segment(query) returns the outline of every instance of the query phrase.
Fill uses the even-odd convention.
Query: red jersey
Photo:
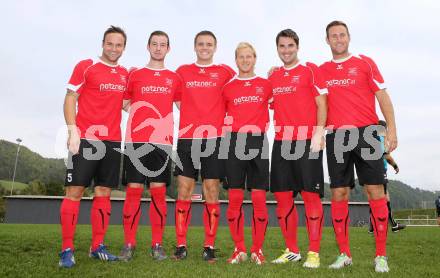
[[[121,132],[120,127],[123,95],[126,89],[126,84],[128,73],[126,69],[119,65],[109,65],[98,59],[95,61],[91,59],[87,59],[80,62],[76,65],[67,86],[67,88],[79,94],[76,119],[76,123],[81,133],[81,138],[115,141],[121,141]]]
[[[222,135],[222,130],[225,113],[223,101],[221,92],[223,87],[236,73],[226,65],[209,65],[205,66],[194,64],[180,66],[176,71],[182,79],[183,87],[181,96],[179,138],[214,138]]]
[[[339,60],[334,60],[327,62],[320,66],[325,78],[328,89],[328,110],[327,125],[331,128],[339,128],[346,125],[358,127],[362,127],[378,123],[378,118],[375,107],[375,93],[380,90],[385,88],[384,80],[376,65],[372,59],[362,55],[358,56],[350,55],[349,57]]]
[[[223,97],[225,104],[227,115],[232,117],[232,132],[240,132],[240,129],[246,132],[266,132],[269,122],[268,102],[272,95],[272,87],[269,80],[256,76],[251,78],[235,78],[225,85],[223,89]]]
[[[319,69],[315,64],[309,63],[303,64],[299,63],[290,68],[286,68],[282,67],[276,70],[270,75],[269,79],[273,87],[273,100],[275,135],[275,140],[302,140],[311,139],[317,122],[317,107],[315,97],[327,93],[325,83]]]
[[[167,69],[152,69],[145,67],[140,69],[136,69],[130,72],[127,87],[127,91],[123,98],[131,101],[130,109],[130,113],[127,126],[126,138],[126,142],[144,142],[171,145],[173,144],[173,102],[180,98],[181,88],[181,81],[177,74]]]

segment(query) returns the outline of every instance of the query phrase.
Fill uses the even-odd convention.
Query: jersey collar
[[[333,59],[331,60],[335,63],[342,63],[348,60],[354,56],[351,54],[349,54],[349,56],[345,58],[339,59]]]
[[[198,67],[209,67],[214,65],[214,63],[209,64],[207,65],[203,65],[197,63],[197,62],[193,63]]]

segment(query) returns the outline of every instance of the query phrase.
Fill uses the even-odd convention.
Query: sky
[[[128,36],[127,46],[120,63],[127,67],[145,65],[147,61],[146,42],[149,34],[155,30],[164,30],[170,35],[171,50],[166,60],[166,66],[173,71],[180,65],[194,62],[193,38],[196,33],[205,29],[213,31],[218,39],[218,47],[214,62],[227,64],[235,68],[234,49],[239,42],[247,41],[254,45],[258,55],[256,69],[257,75],[264,76],[272,65],[280,65],[275,46],[275,36],[281,29],[290,28],[296,31],[300,38],[300,60],[320,64],[331,59],[331,53],[325,41],[325,26],[331,21],[337,19],[347,23],[351,34],[350,53],[363,54],[373,58],[384,76],[388,90],[394,104],[398,131],[399,148],[392,154],[400,167],[400,173],[396,175],[389,171],[389,178],[400,180],[414,187],[431,190],[440,190],[440,151],[438,120],[440,119],[440,98],[437,83],[440,78],[438,67],[440,60],[440,21],[438,17],[440,6],[438,1],[267,1],[260,0],[244,1],[147,1],[106,1],[19,1],[2,2],[0,21],[2,27],[0,87],[0,139],[14,141],[21,137],[24,145],[46,157],[65,157],[67,153],[65,146],[66,134],[62,109],[66,84],[76,63],[85,58],[94,58],[100,55],[102,34],[109,25],[115,25],[125,28]],[[273,131],[269,131],[269,138],[273,137]]]

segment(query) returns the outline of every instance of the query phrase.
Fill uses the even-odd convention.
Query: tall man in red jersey
[[[269,165],[268,142],[266,133],[269,123],[268,103],[272,96],[272,88],[268,80],[256,76],[254,71],[256,60],[256,51],[250,43],[242,42],[237,47],[235,53],[236,63],[239,70],[239,75],[223,87],[223,94],[228,120],[231,132],[227,136],[230,140],[228,156],[226,163],[226,177],[225,188],[228,189],[229,203],[227,213],[227,218],[231,235],[235,245],[232,256],[228,259],[228,263],[237,264],[247,259],[247,254],[244,239],[244,218],[242,206],[244,197],[244,188],[250,190],[253,207],[251,259],[257,264],[262,264],[266,262],[262,251],[268,219],[268,214],[266,204],[266,192],[269,188]]]
[[[127,70],[118,64],[118,60],[124,51],[126,43],[126,34],[121,28],[112,26],[105,31],[102,43],[103,52],[98,59],[86,59],[77,64],[68,83],[64,106],[64,114],[69,133],[68,141],[69,159],[65,181],[66,189],[66,196],[61,204],[60,213],[62,232],[62,250],[59,265],[68,268],[73,267],[75,263],[73,254],[74,248],[73,242],[79,211],[80,201],[83,195],[85,187],[90,186],[93,178],[94,182],[94,196],[91,210],[92,240],[89,256],[106,261],[114,261],[119,259],[108,252],[103,242],[110,218],[111,208],[110,197],[111,189],[117,186],[119,181],[120,151],[121,132],[120,127],[123,96],[126,89]]]
[[[298,58],[299,36],[291,29],[281,30],[276,38],[276,42],[278,54],[284,65],[280,68],[273,71],[269,78],[273,86],[275,139],[272,152],[271,177],[271,190],[277,199],[277,215],[287,248],[281,256],[271,262],[276,263],[286,263],[290,261],[299,261],[301,257],[297,243],[297,233],[298,217],[293,198],[300,192],[304,202],[307,228],[309,240],[309,250],[306,261],[303,266],[310,268],[318,268],[320,264],[319,254],[323,220],[323,210],[320,198],[324,192],[324,184],[322,160],[322,150],[324,146],[324,129],[327,113],[327,104],[325,83],[317,66],[311,63],[301,63]]]
[[[384,81],[377,66],[371,58],[362,55],[356,56],[349,52],[350,35],[346,24],[340,21],[333,21],[326,26],[326,40],[332,51],[333,59],[320,66],[325,77],[328,89],[328,115],[327,124],[329,131],[326,138],[327,158],[332,196],[331,212],[336,239],[339,247],[340,254],[330,268],[337,269],[353,264],[349,246],[349,219],[348,204],[350,189],[354,187],[354,165],[360,183],[366,189],[372,213],[372,221],[374,226],[376,245],[375,272],[389,272],[386,254],[386,248],[388,213],[387,202],[384,191],[385,176],[382,157],[383,152],[378,135],[378,118],[375,108],[375,99],[377,99],[388,126],[385,146],[386,152],[391,153],[397,146],[396,126],[392,102],[385,88]]]
[[[136,244],[136,234],[141,212],[140,202],[145,182],[149,189],[151,197],[149,213],[152,230],[151,254],[154,260],[162,260],[167,258],[162,245],[162,241],[167,212],[166,195],[166,186],[170,185],[171,165],[171,156],[173,140],[173,103],[180,93],[181,89],[181,81],[177,74],[165,68],[164,60],[170,49],[168,35],[162,31],[156,31],[150,34],[147,47],[150,54],[150,60],[146,66],[130,72],[125,99],[125,105],[130,105],[126,139],[126,155],[124,159],[123,181],[127,186],[123,212],[123,221],[125,242],[120,258],[125,261],[130,260],[133,256]]]
[[[234,71],[225,65],[213,65],[213,57],[216,50],[217,42],[215,35],[209,31],[201,31],[194,38],[194,48],[197,58],[196,63],[180,66],[177,71],[183,83],[180,112],[180,129],[177,150],[178,157],[181,163],[181,167],[176,166],[175,173],[178,183],[178,199],[176,203],[176,233],[177,241],[174,259],[184,259],[187,255],[187,247],[186,236],[191,217],[191,196],[200,172],[203,183],[203,190],[206,202],[203,214],[205,233],[203,259],[209,262],[215,261],[214,247],[217,228],[220,215],[220,208],[218,200],[219,184],[224,175],[224,161],[219,159],[219,147],[225,113],[221,92],[222,87],[234,76]]]

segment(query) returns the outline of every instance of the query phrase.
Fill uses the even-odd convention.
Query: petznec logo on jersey
[[[99,90],[102,91],[118,91],[122,92],[125,91],[125,86],[120,84],[116,84],[108,83],[106,84],[100,84],[99,86]]]
[[[273,88],[273,95],[289,94],[295,92],[296,92],[296,87],[290,86],[286,86],[284,87],[277,87]]]
[[[187,81],[186,84],[186,88],[203,88],[216,87],[217,83],[216,82],[208,81]]]
[[[238,105],[246,103],[257,103],[262,101],[262,98],[258,96],[241,96],[243,97],[235,98],[234,101],[234,105]]]
[[[156,86],[150,85],[151,86],[147,86],[141,87],[141,93],[144,94],[149,94],[153,93],[162,94],[168,94],[170,91],[169,87],[160,86]]]
[[[334,79],[326,81],[327,88],[328,87],[337,86],[346,86],[353,85],[357,82],[355,81],[357,80],[348,78],[346,79]]]

